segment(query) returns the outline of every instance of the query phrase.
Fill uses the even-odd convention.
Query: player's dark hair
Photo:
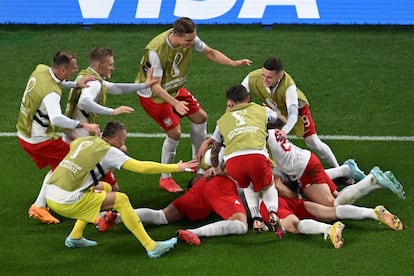
[[[194,33],[196,30],[196,26],[192,20],[193,19],[191,19],[187,17],[181,17],[174,22],[173,26],[173,30],[174,34],[181,35],[182,35],[190,33]]]
[[[273,71],[274,71],[277,73],[283,71],[283,65],[281,59],[274,57],[269,57],[264,63],[263,67],[268,70]]]
[[[226,98],[236,103],[241,102],[243,102],[249,99],[249,93],[248,93],[246,88],[242,85],[238,84],[231,87],[226,91]]]
[[[75,54],[74,54],[71,52],[63,50],[62,50],[58,52],[57,52],[54,57],[53,60],[53,66],[55,67],[59,67],[63,65],[65,66],[69,64],[70,64],[71,60],[76,58]]]
[[[106,57],[111,56],[109,57],[113,56],[113,51],[110,49],[97,46],[99,47],[95,47],[90,53],[89,58],[90,63],[92,63],[96,61],[101,62],[103,62],[104,61]]]
[[[119,131],[122,131],[126,129],[125,125],[123,123],[116,121],[112,121],[107,123],[104,130],[102,134],[102,138],[111,138],[115,136],[121,132]]]

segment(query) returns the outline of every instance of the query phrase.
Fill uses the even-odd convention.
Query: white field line
[[[341,135],[319,135],[320,138],[324,140],[341,140],[362,141],[414,141],[414,136],[363,136]],[[164,138],[166,133],[128,133],[128,137],[143,138]],[[17,136],[15,132],[0,132],[0,137],[15,137]],[[183,133],[181,138],[189,138],[189,134]],[[289,139],[300,139],[294,136],[289,136]]]

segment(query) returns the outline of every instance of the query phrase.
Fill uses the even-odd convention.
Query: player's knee
[[[247,224],[243,223],[243,222],[238,220],[234,220],[234,234],[246,234],[248,230],[248,228]]]
[[[127,195],[124,193],[117,192],[116,195],[115,204],[118,206],[122,206],[129,203],[129,199]]]
[[[103,190],[107,192],[109,192],[113,191],[112,186],[108,183],[106,182],[102,182],[103,186]]]

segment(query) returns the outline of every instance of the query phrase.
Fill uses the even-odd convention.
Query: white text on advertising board
[[[319,12],[316,0],[245,0],[242,5],[238,14],[238,19],[262,18],[267,6],[295,6],[297,17],[302,19],[311,18],[319,18]],[[224,15],[231,10],[236,3],[236,0],[206,0],[202,1],[190,0],[176,0],[174,11],[174,15],[178,17],[184,16],[188,16],[196,20],[203,20],[215,18]],[[83,18],[108,18],[116,0],[78,0]],[[137,0],[137,5],[135,14],[135,18],[157,19],[160,15],[162,0]]]

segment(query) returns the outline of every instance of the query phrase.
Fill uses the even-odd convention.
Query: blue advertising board
[[[414,24],[414,0],[0,0],[0,24],[82,24],[86,25],[95,24],[170,24],[177,18],[183,16],[191,17],[197,24],[261,24],[265,25],[280,24],[388,24],[409,25]]]

